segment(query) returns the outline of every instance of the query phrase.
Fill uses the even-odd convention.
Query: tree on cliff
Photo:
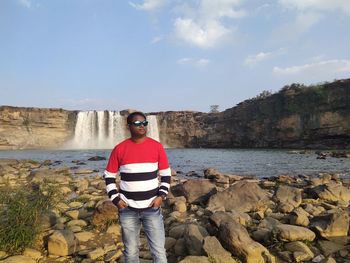
[[[219,105],[210,105],[210,113],[218,113],[219,111]]]

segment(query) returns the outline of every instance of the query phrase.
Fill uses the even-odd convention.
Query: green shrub
[[[40,220],[43,215],[57,203],[59,194],[57,187],[47,183],[44,183],[41,187],[30,185],[24,185],[14,188],[8,186],[0,188],[0,250],[3,250],[11,254],[22,252],[26,247],[30,247],[34,242],[41,230],[40,225]]]

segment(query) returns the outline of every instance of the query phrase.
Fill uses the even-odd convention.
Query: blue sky
[[[273,1],[255,0],[134,0],[130,1],[114,0],[0,0],[0,105],[60,108],[76,110],[120,110],[130,108],[144,111],[191,110],[208,112],[210,105],[217,104],[220,110],[232,107],[243,100],[254,97],[264,90],[277,91],[285,85],[295,82],[308,84],[350,77],[350,0],[277,0]]]

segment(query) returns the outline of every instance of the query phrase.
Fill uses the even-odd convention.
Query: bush
[[[44,182],[44,186],[38,187],[31,185],[22,185],[16,188],[6,187],[0,188],[0,250],[3,250],[11,254],[22,252],[26,247],[30,247],[33,244],[41,230],[40,224],[40,220],[43,215],[57,203],[59,194],[56,186]]]

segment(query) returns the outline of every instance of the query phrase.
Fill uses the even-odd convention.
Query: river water
[[[209,167],[213,167],[222,172],[243,175],[251,175],[261,177],[265,177],[276,176],[282,174],[302,174],[309,175],[324,171],[341,173],[345,176],[350,176],[350,158],[335,158],[329,157],[324,160],[317,159],[316,153],[298,154],[291,154],[288,150],[244,149],[166,149],[170,164],[172,168],[185,174],[192,171],[196,172],[199,176],[203,176],[203,170]],[[102,174],[107,162],[106,160],[102,161],[88,161],[88,158],[95,156],[100,156],[108,158],[111,150],[28,150],[0,151],[0,158],[28,159],[40,161],[49,160],[62,162],[59,166],[73,167],[77,165],[71,161],[79,160],[87,164],[78,166],[80,168],[90,168],[99,170],[98,174]]]

